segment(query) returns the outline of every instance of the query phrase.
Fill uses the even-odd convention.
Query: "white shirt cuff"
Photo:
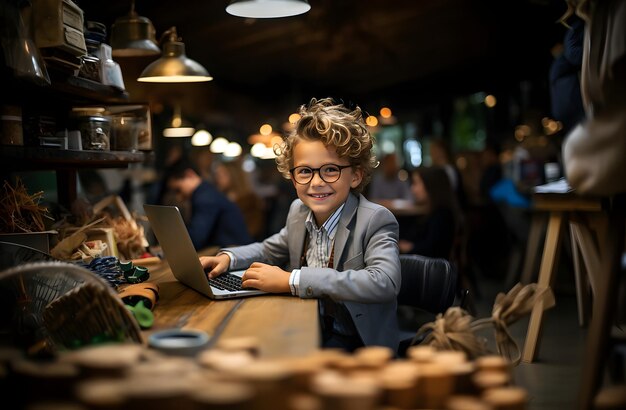
[[[229,256],[230,260],[229,270],[233,270],[234,266],[236,266],[236,259],[233,253],[229,251],[225,250],[221,251],[220,251],[215,255],[218,256],[221,254],[225,254]]]
[[[299,269],[294,269],[291,273],[289,279],[289,284],[291,292],[291,294],[295,296],[299,296],[299,288],[300,274],[301,270]]]

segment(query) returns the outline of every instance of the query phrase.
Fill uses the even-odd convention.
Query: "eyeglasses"
[[[303,166],[296,167],[291,169],[290,172],[295,182],[303,185],[308,184],[312,179],[316,171],[322,180],[327,183],[333,183],[340,179],[342,170],[346,168],[352,167],[352,165],[346,165],[326,164],[318,168],[314,168]]]

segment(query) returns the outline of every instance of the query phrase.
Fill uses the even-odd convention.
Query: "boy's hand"
[[[242,278],[243,280],[242,287],[249,287],[273,293],[290,293],[289,280],[290,272],[285,271],[275,266],[264,264],[259,262],[255,262],[248,268]]]
[[[224,272],[227,271],[230,265],[230,258],[227,254],[223,253],[216,256],[203,256],[199,258],[204,270],[209,272],[207,274],[209,278],[213,278],[218,276]]]

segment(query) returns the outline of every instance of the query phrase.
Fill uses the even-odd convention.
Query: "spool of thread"
[[[525,410],[527,407],[528,399],[528,395],[526,391],[519,387],[504,387],[500,388],[487,389],[482,395],[482,398],[487,404],[491,405],[494,410]]]

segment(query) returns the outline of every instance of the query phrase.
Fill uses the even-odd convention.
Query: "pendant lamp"
[[[162,56],[157,60],[147,66],[143,71],[137,80],[141,82],[170,83],[205,82],[214,79],[202,65],[186,56],[185,51],[185,46],[177,34],[176,27],[172,27],[161,36],[166,40],[162,44],[163,49]]]
[[[299,15],[308,12],[311,7],[307,0],[231,0],[226,10],[229,14],[240,17],[257,18],[277,18]]]
[[[143,56],[156,55],[161,52],[156,42],[156,31],[152,23],[148,18],[140,16],[135,12],[135,1],[131,1],[131,9],[129,14],[117,19],[111,28],[111,39],[112,54],[114,57]]]

